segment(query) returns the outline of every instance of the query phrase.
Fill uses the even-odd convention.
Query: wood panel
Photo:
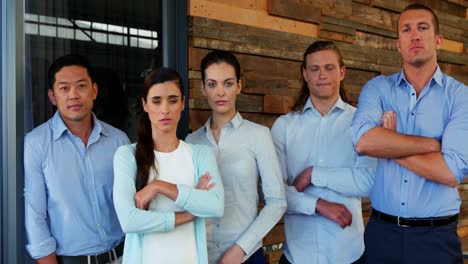
[[[273,15],[281,16],[295,19],[313,23],[320,23],[321,9],[315,6],[307,4],[302,4],[295,1],[271,0],[270,2],[269,13]]]

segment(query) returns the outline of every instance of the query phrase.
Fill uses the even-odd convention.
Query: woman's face
[[[181,113],[184,109],[184,98],[181,93],[178,84],[173,81],[166,81],[166,82],[153,85],[148,92],[146,100],[142,99],[144,111],[148,113],[152,126],[152,130],[165,133],[176,133],[178,123],[181,117]]]
[[[234,67],[231,65],[224,62],[212,64],[205,69],[205,81],[202,85],[202,93],[207,97],[208,103],[213,112],[214,113],[221,114],[234,115],[236,112],[235,104],[236,100],[236,96],[240,93],[242,84],[240,80],[237,80]]]

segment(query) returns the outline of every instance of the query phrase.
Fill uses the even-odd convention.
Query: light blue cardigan
[[[123,264],[130,263],[141,263],[141,257],[143,237],[145,233],[158,232],[167,232],[174,229],[175,219],[175,212],[148,211],[138,209],[135,205],[134,197],[136,192],[135,182],[137,167],[134,153],[135,153],[136,144],[132,144],[119,147],[114,156],[114,180],[113,197],[115,209],[122,228],[126,234],[123,258]],[[193,157],[195,184],[202,175],[207,171],[212,177],[211,182],[215,182],[215,186],[209,191],[203,191],[181,184],[177,185],[179,194],[175,204],[187,211],[196,216],[195,223],[195,233],[198,257],[201,264],[208,263],[205,222],[204,217],[222,217],[224,208],[224,192],[221,179],[216,162],[216,158],[208,146],[189,144],[193,152]]]

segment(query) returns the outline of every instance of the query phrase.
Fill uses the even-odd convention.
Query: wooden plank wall
[[[200,90],[200,62],[203,56],[213,49],[227,50],[235,53],[241,64],[244,87],[238,99],[238,109],[245,118],[270,127],[278,116],[289,111],[301,87],[300,68],[303,53],[308,45],[317,40],[322,39],[335,41],[341,50],[347,67],[345,86],[352,99],[356,101],[363,85],[371,78],[381,74],[389,74],[399,71],[401,66],[401,59],[394,45],[396,37],[395,31],[398,14],[410,3],[420,3],[432,7],[438,13],[441,31],[445,38],[444,44],[438,54],[439,64],[443,70],[466,84],[468,83],[468,0],[417,1],[397,0],[254,0],[189,0],[189,85],[190,127],[193,131],[203,125],[209,116],[209,108]],[[463,200],[460,225],[460,235],[468,238],[468,184],[462,184],[459,189]],[[285,241],[281,221],[264,241],[269,250],[278,249],[278,243]],[[281,250],[267,254],[270,263],[276,263],[281,254]],[[365,216],[369,215],[370,205],[368,199],[363,199],[363,211]],[[468,250],[468,242],[463,244]]]

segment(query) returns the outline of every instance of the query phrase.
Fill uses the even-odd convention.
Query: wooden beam
[[[355,36],[353,35],[343,34],[341,33],[324,30],[320,30],[319,37],[325,39],[344,42],[350,43],[354,43],[355,39]]]
[[[269,9],[269,14],[284,17],[291,19],[300,20],[313,23],[320,23],[321,9],[306,3],[299,2],[292,0],[270,0],[269,3],[270,4]]]
[[[189,0],[189,15],[192,16],[204,17],[228,22],[241,24],[279,31],[300,34],[306,36],[316,37],[318,34],[318,26],[300,21],[287,19],[268,15],[267,11],[252,9],[247,9],[225,4],[226,3],[217,3],[212,1],[200,0]]]

